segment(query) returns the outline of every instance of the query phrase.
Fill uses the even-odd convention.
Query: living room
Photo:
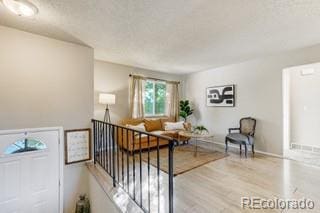
[[[1,104],[0,113],[0,207],[6,212],[32,212],[32,207],[43,213],[48,207],[53,212],[75,212],[80,195],[86,194],[93,212],[235,212],[281,210],[304,212],[308,210],[290,207],[250,206],[253,197],[270,201],[275,199],[294,202],[307,199],[311,212],[319,212],[319,191],[315,186],[320,183],[319,172],[319,148],[316,136],[319,124],[317,108],[314,95],[319,94],[318,81],[320,54],[320,42],[318,28],[320,3],[316,1],[202,1],[176,2],[164,1],[158,2],[98,1],[94,3],[86,1],[73,1],[2,0],[0,4],[0,89]],[[80,161],[68,162],[68,131],[90,129],[91,135],[87,151],[90,158]],[[37,137],[50,148],[26,153],[9,153],[11,144],[22,145],[14,142]],[[314,85],[305,90],[290,88],[296,92],[286,94],[286,70],[295,70],[300,79]],[[16,7],[9,6],[18,2],[29,7],[32,17],[24,17],[24,11],[15,11]],[[42,195],[44,187],[58,180],[59,184],[46,189],[56,197],[49,199]],[[299,90],[311,92],[310,98],[300,99],[294,96]],[[43,159],[46,153],[49,159],[27,164],[28,159]],[[19,186],[28,186],[38,192],[31,193],[30,189]],[[186,101],[187,107],[182,107],[180,101]],[[295,155],[285,155],[288,150]],[[307,128],[296,124],[303,123]]]

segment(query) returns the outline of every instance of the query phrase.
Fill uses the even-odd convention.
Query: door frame
[[[290,72],[294,69],[299,69],[301,70],[309,68],[320,64],[319,62],[315,62],[315,63],[304,64],[295,66],[288,67],[282,70],[282,88],[283,108],[283,156],[286,157],[288,156],[288,152],[291,148],[291,138],[290,134],[291,130],[290,121],[291,120],[290,115],[291,111],[290,102],[290,95],[291,91],[290,84]]]
[[[28,128],[24,129],[8,130],[0,130],[0,135],[11,134],[15,134],[29,132],[29,133],[53,131],[57,131],[59,136],[58,135],[58,139],[59,161],[59,209],[59,213],[63,213],[63,195],[64,173],[63,175],[64,167],[64,140],[63,127],[44,127],[42,128]]]
[[[283,155],[285,158],[286,154],[286,150],[287,152],[290,148],[290,102],[290,71],[291,67],[283,69],[282,74],[282,87],[283,109]]]

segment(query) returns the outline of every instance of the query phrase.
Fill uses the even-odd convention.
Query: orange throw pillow
[[[154,119],[152,120],[147,120],[143,121],[145,122],[145,127],[147,132],[158,131],[158,130],[162,130],[162,124],[160,119]]]

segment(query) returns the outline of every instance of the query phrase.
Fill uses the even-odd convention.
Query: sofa
[[[165,122],[174,122],[174,120],[169,118],[151,118],[149,119],[126,119],[122,120],[119,124],[125,127],[152,133],[152,134],[159,135],[167,136],[175,139],[178,141],[188,141],[190,138],[179,136],[178,132],[184,130],[191,130],[191,123],[183,123],[183,129],[167,130],[165,126],[167,123]],[[120,128],[117,134],[117,142],[119,147],[126,150],[131,152],[135,151],[140,150],[140,137],[136,131],[133,137],[133,131]],[[141,149],[153,148],[157,147],[157,137],[149,136],[149,144],[148,142],[148,138],[146,134],[141,134]],[[164,146],[168,145],[169,141],[165,139],[159,138],[159,146]]]

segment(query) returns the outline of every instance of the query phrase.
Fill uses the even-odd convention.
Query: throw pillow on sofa
[[[166,122],[164,123],[165,129],[166,131],[179,130],[183,130],[185,129],[184,125],[184,121],[179,121],[181,122]]]
[[[133,125],[127,124],[126,127],[131,128],[138,131],[146,131],[145,124],[143,123],[141,123],[137,125]]]
[[[150,132],[155,131],[162,130],[162,126],[161,121],[160,119],[154,119],[150,120],[152,119],[148,120],[146,119],[145,121],[144,119],[146,131]]]

